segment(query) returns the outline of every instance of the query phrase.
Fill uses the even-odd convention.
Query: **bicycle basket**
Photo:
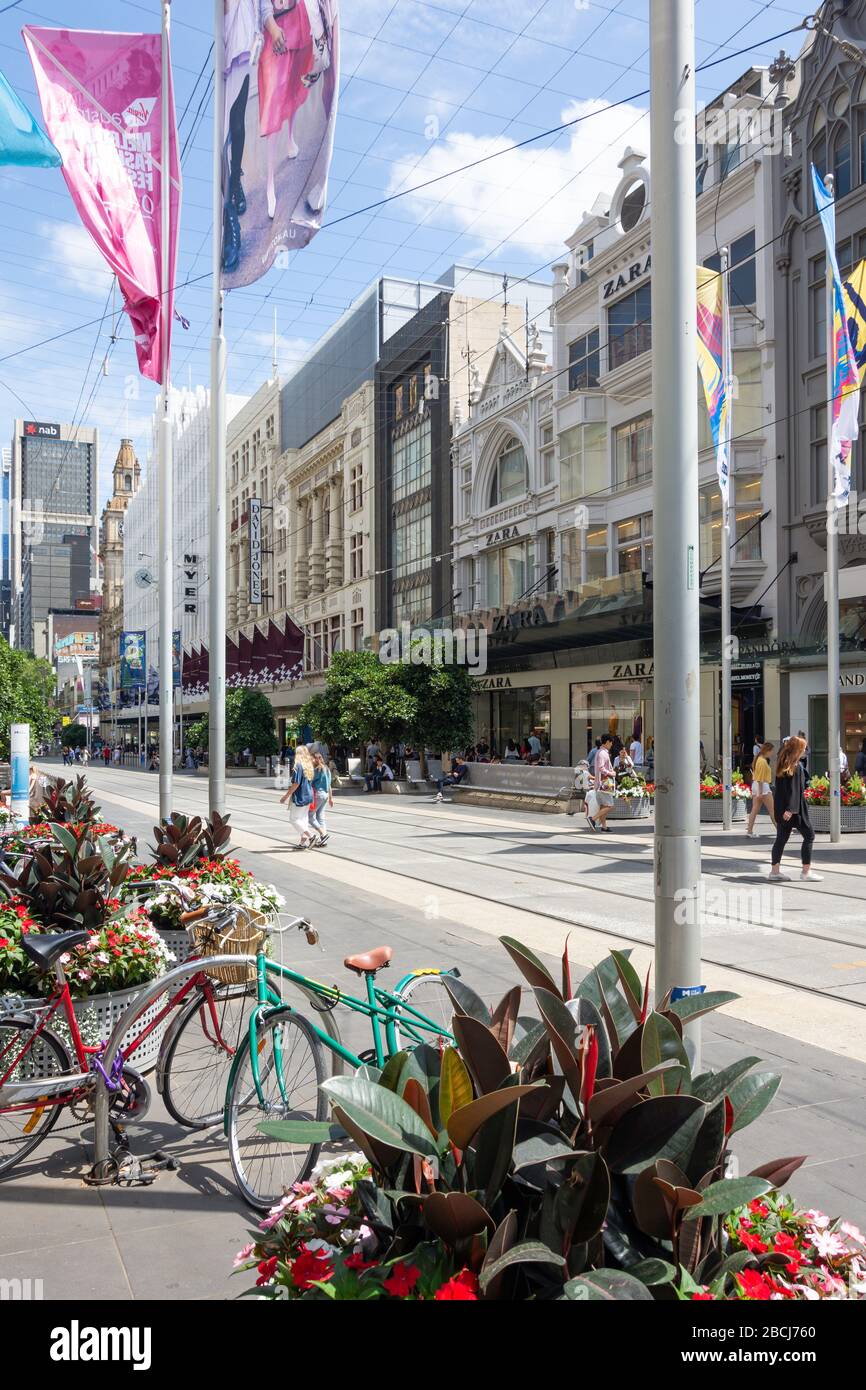
[[[254,955],[267,936],[268,918],[253,909],[243,908],[239,911],[236,921],[226,928],[207,921],[193,924],[192,931],[196,954],[203,957],[227,955]],[[244,984],[254,981],[256,977],[255,967],[246,965],[232,966],[204,967],[205,973],[217,981],[227,984]]]

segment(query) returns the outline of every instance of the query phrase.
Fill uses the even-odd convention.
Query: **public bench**
[[[566,809],[571,798],[574,776],[572,767],[532,765],[520,763],[502,764],[468,763],[468,779],[462,783],[445,789],[449,796],[457,794],[467,801],[488,802],[501,801],[504,806],[527,800],[535,809],[559,812]]]

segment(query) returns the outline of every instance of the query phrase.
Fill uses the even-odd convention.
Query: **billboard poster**
[[[250,285],[266,273],[281,254],[304,247],[321,227],[333,143],[339,81],[338,0],[225,0],[225,93],[223,175],[223,289]]]
[[[261,522],[262,504],[260,498],[250,498],[248,503],[249,551],[249,604],[258,606],[262,601],[262,537]]]
[[[146,659],[146,631],[127,631],[120,634],[120,682],[122,690],[140,689],[145,685]]]
[[[181,684],[182,651],[181,634],[181,630],[173,630],[173,639],[172,643],[173,657],[173,686],[178,689]]]
[[[19,825],[30,823],[30,725],[23,723],[11,723],[10,734],[11,789],[10,810]]]

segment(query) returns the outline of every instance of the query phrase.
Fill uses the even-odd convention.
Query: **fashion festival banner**
[[[717,472],[723,502],[727,502],[729,490],[730,461],[729,422],[730,403],[726,383],[723,322],[724,310],[722,275],[702,267],[697,268],[697,328],[698,364],[704,390],[717,462]]]
[[[266,273],[281,254],[304,247],[321,227],[334,134],[339,76],[338,0],[225,0],[225,136],[222,165],[223,213],[223,289],[250,285]]]
[[[850,336],[836,251],[835,228],[835,201],[828,191],[813,164],[812,179],[816,206],[824,230],[828,262],[831,269],[832,325],[829,370],[832,398],[832,426],[830,432],[830,444],[834,478],[833,498],[837,509],[846,506],[850,491],[852,446],[858,435],[859,392],[860,378]]]
[[[167,153],[171,179],[163,180],[161,77],[161,38],[159,34],[120,34],[25,26],[23,34],[34,69],[46,127],[62,158],[63,173],[82,221],[117,278],[133,328],[140,372],[152,381],[162,381],[163,347],[167,355],[170,342],[181,193],[173,94],[169,75],[171,147]],[[170,284],[161,285],[161,210],[164,181],[171,200]]]

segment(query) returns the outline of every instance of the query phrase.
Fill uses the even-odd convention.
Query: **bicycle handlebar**
[[[182,925],[188,924],[206,917],[210,911],[210,907],[204,906],[197,909],[181,913],[179,919]]]

